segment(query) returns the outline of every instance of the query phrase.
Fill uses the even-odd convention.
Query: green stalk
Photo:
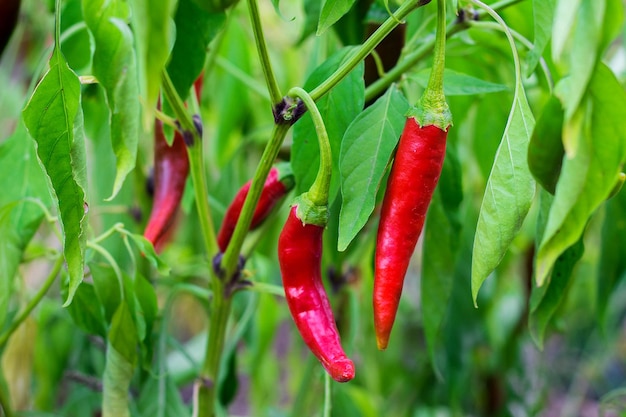
[[[195,126],[180,97],[176,91],[170,78],[165,70],[162,75],[162,86],[165,94],[184,132],[191,134],[193,138],[193,143],[187,146],[190,166],[190,171],[194,190],[195,200],[201,227],[202,234],[206,248],[209,254],[214,254],[218,252],[215,234],[215,230],[213,225],[209,207],[203,155],[203,142]]]
[[[430,39],[424,43],[417,49],[409,54],[394,67],[387,72],[379,79],[367,87],[365,91],[365,101],[367,102],[381,94],[393,83],[399,80],[404,74],[427,56],[433,49],[435,45],[435,39]],[[447,28],[446,33],[446,37],[448,38],[468,28],[466,24],[460,24],[456,22],[452,22]],[[503,0],[492,5],[493,10],[500,10],[525,1],[526,0]],[[478,13],[479,17],[486,15],[486,11],[480,10]]]
[[[282,96],[273,72],[261,23],[259,10],[256,0],[248,0],[248,4],[250,15],[251,23],[254,35],[256,46],[267,85],[273,106],[281,102]]]
[[[305,105],[310,114],[314,124],[319,144],[320,164],[316,179],[306,194],[307,198],[313,205],[326,207],[328,203],[328,197],[332,167],[332,156],[330,143],[323,119],[315,103],[310,95],[306,91],[299,87],[294,87],[288,92],[288,96],[300,98]],[[306,219],[300,218],[304,221]]]
[[[258,166],[255,173],[232,237],[221,261],[221,267],[225,277],[232,277],[236,270],[239,256],[244,239],[248,232],[256,206],[261,194],[266,179],[273,165],[290,125],[286,124],[277,124],[274,127],[271,139],[265,148]]]
[[[416,8],[419,6],[419,0],[407,0],[397,9],[395,13],[388,18],[352,55],[349,59],[342,64],[335,72],[320,85],[310,92],[311,98],[316,101],[327,93],[356,67],[365,57],[371,53],[378,44]]]
[[[64,256],[59,255],[50,273],[35,295],[12,322],[10,327],[0,336],[0,350],[4,347],[10,337],[30,314],[34,308],[38,305],[54,282],[62,267],[64,262]]]
[[[14,417],[14,414],[10,407],[9,400],[5,395],[4,391],[1,386],[0,389],[0,411],[2,411],[4,417]]]

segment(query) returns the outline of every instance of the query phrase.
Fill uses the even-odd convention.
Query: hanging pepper
[[[160,252],[164,244],[168,241],[184,191],[189,169],[189,163],[186,144],[182,133],[176,129],[171,147],[167,144],[161,120],[156,119],[154,137],[154,157],[153,204],[151,213],[144,232],[144,237],[154,245],[156,251]],[[203,81],[202,75],[194,82],[195,96],[199,99]]]
[[[376,244],[374,289],[373,294],[374,322],[378,348],[386,349],[396,315],[406,273],[414,250],[422,230],[426,214],[442,170],[445,153],[447,133],[451,122],[451,117],[443,91],[443,78],[445,51],[445,0],[438,0],[437,42],[435,48],[435,60],[427,87],[417,107],[409,113],[401,136],[388,180],[386,192],[383,200]]]
[[[249,230],[253,230],[260,226],[268,216],[276,205],[294,186],[294,177],[289,163],[281,163],[271,169],[265,182],[261,195],[254,212]],[[242,186],[227,209],[220,229],[217,236],[218,245],[221,252],[225,251],[231,238],[238,220],[244,203],[249,191],[251,185],[251,181],[248,182]]]
[[[278,256],[286,300],[295,323],[304,341],[332,378],[339,382],[346,382],[354,378],[355,372],[354,363],[348,358],[343,350],[328,297],[322,282],[321,269],[322,243],[323,232],[328,220],[328,196],[332,166],[332,159],[329,140],[321,116],[310,96],[301,88],[295,88],[290,91],[290,95],[296,95],[302,99],[310,113],[314,122],[320,146],[320,167],[314,183],[308,191],[296,198],[278,241]]]

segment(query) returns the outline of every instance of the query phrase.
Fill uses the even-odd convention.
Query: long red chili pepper
[[[154,245],[156,251],[159,252],[168,239],[184,192],[186,180],[189,172],[189,163],[185,141],[181,132],[176,129],[173,142],[171,146],[167,144],[161,120],[155,119],[154,146],[154,193],[152,210],[143,236]],[[195,95],[199,99],[203,81],[202,73],[194,83]]]
[[[433,125],[421,127],[415,118],[409,117],[406,122],[398,147],[388,181],[387,188],[382,206],[376,246],[374,293],[374,316],[378,347],[382,349],[386,348],[391,330],[394,322],[406,272],[412,255],[422,230],[427,210],[440,175],[445,154],[447,131]]]
[[[333,379],[339,382],[346,382],[354,378],[355,372],[354,364],[346,355],[342,348],[339,335],[329,301],[322,282],[321,272],[322,239],[324,227],[312,224],[303,224],[297,213],[297,206],[293,206],[278,241],[278,255],[286,299],[293,319],[305,343],[322,364]]]
[[[437,39],[434,53],[435,58],[428,85],[418,105],[407,118],[388,180],[386,192],[383,200],[376,244],[374,289],[373,294],[374,320],[378,349],[385,349],[394,323],[406,273],[414,250],[422,230],[426,214],[442,170],[445,153],[448,128],[451,123],[451,117],[443,91],[443,79],[445,52],[445,0],[438,0]]]
[[[254,212],[249,230],[253,230],[262,224],[276,205],[294,186],[294,179],[290,164],[284,163],[276,166],[271,169],[265,183],[260,197]],[[217,236],[218,245],[221,251],[225,251],[232,236],[251,185],[251,181],[247,181],[239,190],[225,213],[222,224]]]

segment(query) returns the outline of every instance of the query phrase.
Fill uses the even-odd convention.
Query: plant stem
[[[311,98],[316,101],[327,93],[337,84],[368,55],[372,52],[377,45],[408,15],[419,5],[419,0],[407,0],[399,7],[395,13],[391,16],[355,51],[350,58],[346,61],[328,78],[320,85],[310,92]]]
[[[242,245],[251,223],[255,208],[260,197],[266,179],[278,154],[283,141],[290,127],[288,124],[277,124],[274,127],[271,139],[266,146],[252,181],[238,220],[231,239],[220,264],[225,277],[231,277],[236,270]]]
[[[405,73],[428,55],[433,49],[435,45],[435,39],[429,39],[422,44],[421,47],[409,54],[394,67],[387,72],[379,79],[367,87],[365,91],[365,100],[366,102],[379,95],[394,82],[400,79]],[[446,32],[446,37],[448,38],[468,28],[467,24],[454,21],[448,25]],[[526,0],[503,0],[492,5],[493,10],[501,10]],[[487,13],[480,9],[479,17],[483,16]]]
[[[0,389],[0,411],[2,411],[4,417],[14,417],[14,414],[10,407],[9,400],[5,395],[4,391],[1,386]]]
[[[328,136],[323,119],[315,103],[310,95],[306,91],[299,87],[294,87],[288,92],[288,96],[300,98],[304,103],[312,118],[316,131],[319,143],[320,165],[316,178],[314,182],[307,193],[309,200],[317,206],[326,206],[328,203],[328,195],[330,183],[330,178],[332,170],[332,159],[331,148]]]
[[[12,322],[10,327],[0,336],[0,349],[4,347],[10,337],[30,314],[43,298],[51,286],[53,284],[63,265],[64,259],[63,255],[59,255],[50,273],[36,294]]]
[[[446,0],[437,0],[437,21],[433,64],[424,96],[421,100],[436,102],[445,102],[444,89],[443,84],[445,65],[446,28]]]
[[[255,41],[261,64],[273,106],[280,103],[282,99],[282,95],[279,88],[273,72],[261,23],[259,10],[256,0],[248,0],[248,4],[252,28],[253,29]]]

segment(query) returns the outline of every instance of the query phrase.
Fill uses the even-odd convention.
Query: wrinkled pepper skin
[[[278,202],[293,188],[294,183],[293,174],[290,172],[281,174],[278,168],[273,167],[270,171],[266,180],[259,200],[254,212],[250,227],[250,231],[259,227],[272,211]],[[218,245],[221,252],[225,251],[232,236],[251,185],[251,181],[248,182],[242,186],[227,209],[220,229],[217,236]]]
[[[447,132],[434,125],[420,126],[415,117],[409,117],[405,124],[388,180],[386,193],[383,200],[376,244],[374,288],[373,292],[374,322],[378,348],[386,349],[397,311],[405,277],[410,261],[423,227],[427,211],[440,176],[445,155]]]
[[[354,364],[346,355],[342,347],[330,304],[322,282],[321,271],[322,239],[324,227],[310,224],[304,225],[296,214],[296,205],[291,210],[278,242],[278,255],[286,298],[291,314],[304,341],[311,351],[315,355],[332,378],[339,382],[346,382],[354,378],[355,372]]]
[[[143,236],[152,243],[158,253],[166,242],[168,233],[173,223],[184,192],[186,180],[189,172],[189,164],[186,146],[182,134],[176,130],[173,142],[171,147],[167,144],[161,120],[156,120],[155,124],[154,163],[154,193],[152,210]]]

